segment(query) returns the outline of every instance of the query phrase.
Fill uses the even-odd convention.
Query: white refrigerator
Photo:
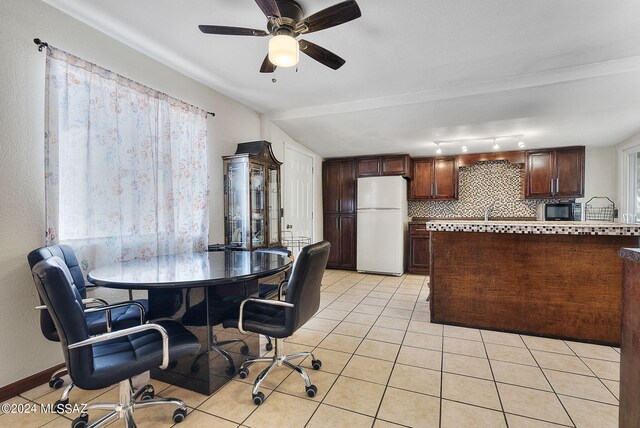
[[[364,177],[358,179],[357,196],[357,260],[356,267],[359,272],[366,272],[397,275],[401,275],[405,272],[406,262],[405,258],[408,222],[407,199],[407,183],[405,179],[399,176],[388,176],[384,177]]]

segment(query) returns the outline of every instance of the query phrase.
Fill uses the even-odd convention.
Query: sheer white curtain
[[[76,250],[83,269],[88,271],[97,265],[156,255],[206,250],[208,238],[208,192],[206,144],[206,112],[156,91],[53,47],[47,55],[46,92],[45,175],[46,211],[46,243],[51,244],[60,242],[69,244]]]

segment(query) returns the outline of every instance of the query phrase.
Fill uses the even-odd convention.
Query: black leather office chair
[[[290,268],[272,277],[270,277],[259,280],[259,298],[264,299],[270,299],[277,298],[278,300],[282,300],[286,291],[286,283],[287,283],[291,272],[291,268]],[[293,259],[291,251],[286,248],[265,248],[256,250],[258,252],[263,252],[276,254]],[[270,336],[265,335],[267,342],[265,346],[266,351],[270,351],[274,348]]]
[[[287,355],[283,354],[281,339],[288,337],[305,324],[317,311],[320,305],[321,283],[324,271],[326,267],[330,249],[330,243],[323,241],[318,243],[306,246],[299,253],[287,285],[287,291],[284,301],[254,298],[243,299],[239,309],[238,318],[225,319],[222,325],[226,328],[238,328],[242,333],[251,332],[267,335],[275,339],[275,355],[271,358],[256,358],[246,360],[239,369],[239,377],[244,378],[248,377],[249,371],[246,366],[254,362],[270,362],[269,366],[258,375],[253,386],[252,397],[255,404],[260,405],[266,397],[259,390],[260,386],[267,374],[277,366],[285,365],[298,373],[303,378],[307,395],[313,397],[317,391],[316,385],[312,385],[308,375],[302,368],[289,361],[293,359],[308,356],[312,357],[312,367],[317,370],[321,368],[321,362],[311,352],[303,352]]]
[[[98,334],[142,324],[147,319],[145,314],[149,304],[145,300],[120,302],[102,311],[87,313],[87,322],[90,334]],[[56,256],[63,260],[72,277],[82,301],[83,310],[89,304],[107,305],[107,302],[101,299],[86,297],[87,289],[83,274],[73,249],[67,245],[54,245],[38,248],[30,252],[27,257],[31,270],[40,261]],[[54,323],[48,311],[41,305],[40,317],[41,331],[47,340],[59,342],[60,339]],[[54,372],[49,381],[49,386],[56,389],[61,388],[64,383],[63,376],[68,370],[64,368]],[[60,399],[56,401],[54,405],[56,409],[69,403],[69,396],[74,384],[70,383],[64,390]],[[41,300],[41,304],[45,302]]]
[[[134,392],[130,378],[156,367],[166,368],[170,362],[182,357],[196,354],[200,347],[198,339],[178,323],[171,321],[159,321],[153,324],[147,323],[95,336],[91,335],[86,314],[106,311],[105,307],[84,309],[81,295],[69,270],[61,258],[53,256],[35,264],[31,272],[40,297],[44,302],[58,333],[65,360],[71,379],[78,387],[88,390],[101,389],[116,383],[120,383],[120,403],[90,403],[72,423],[72,428],[85,428],[88,424],[88,411],[93,409],[112,411],[94,422],[91,427],[102,426],[119,418],[124,419],[126,427],[134,427],[133,410],[163,404],[170,404],[178,406],[173,415],[174,422],[181,422],[186,416],[186,405],[178,399],[154,399],[153,389],[150,384]]]

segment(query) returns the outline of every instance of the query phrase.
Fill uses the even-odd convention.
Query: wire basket
[[[311,238],[303,236],[294,236],[293,231],[289,230],[283,230],[282,233],[282,244],[289,249],[296,255],[300,250],[303,247],[311,243]]]
[[[585,220],[590,221],[600,221],[613,222],[614,220],[616,211],[614,202],[607,197],[593,197],[587,201],[585,205]]]

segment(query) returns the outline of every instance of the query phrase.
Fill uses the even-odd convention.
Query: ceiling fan
[[[299,3],[294,0],[254,0],[268,19],[267,31],[247,28],[212,25],[199,25],[198,29],[207,34],[231,35],[265,37],[271,35],[269,43],[269,52],[265,58],[260,69],[260,73],[271,73],[278,67],[289,67],[297,64],[300,51],[326,66],[336,70],[345,64],[345,60],[324,48],[306,40],[295,40],[300,35],[315,32],[345,23],[360,17],[361,12],[355,0],[348,0],[334,5],[305,18],[302,8]]]

